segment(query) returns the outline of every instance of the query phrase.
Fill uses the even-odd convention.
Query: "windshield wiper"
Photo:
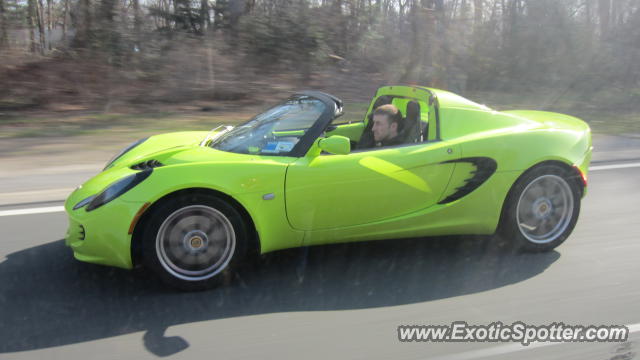
[[[235,127],[228,125],[221,125],[212,129],[203,140],[200,144],[200,146],[207,146],[209,143],[218,138],[224,134],[232,130]],[[216,133],[215,132],[222,127],[223,129]],[[215,133],[213,136],[211,135]]]

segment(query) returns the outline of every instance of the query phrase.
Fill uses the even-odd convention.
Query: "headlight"
[[[148,170],[142,171],[128,176],[122,179],[117,181],[110,185],[93,199],[86,207],[86,211],[91,211],[115,199],[137,185],[151,175],[152,169]]]
[[[85,206],[89,203],[94,199],[96,195],[91,195],[93,196],[90,196],[77,203],[73,208],[73,210],[76,210],[81,208]]]
[[[103,171],[110,167],[116,160],[128,152],[148,139],[148,137],[139,140],[133,143],[126,147],[109,160],[105,167],[104,167]]]

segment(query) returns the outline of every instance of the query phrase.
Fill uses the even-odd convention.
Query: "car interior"
[[[347,136],[351,141],[351,145],[352,151],[366,151],[375,148],[375,142],[373,138],[372,128],[373,124],[373,111],[380,106],[388,104],[392,104],[396,106],[403,115],[399,132],[399,136],[403,139],[401,146],[426,141],[428,138],[428,107],[426,103],[410,98],[387,95],[380,95],[374,102],[366,116],[366,121],[349,124],[332,125],[327,129],[326,136],[337,135]]]

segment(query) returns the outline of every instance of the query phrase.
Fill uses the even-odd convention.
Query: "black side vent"
[[[437,204],[443,204],[455,201],[471,193],[481,185],[496,171],[497,165],[496,161],[490,158],[484,157],[470,157],[468,158],[463,158],[455,160],[446,161],[442,163],[466,162],[471,163],[476,167],[476,170],[470,172],[471,177],[465,180],[465,184],[457,188],[455,192]]]
[[[85,240],[85,236],[86,236],[84,227],[81,225],[79,225],[80,230],[79,231],[79,240]]]
[[[163,166],[163,164],[156,160],[149,160],[131,166],[130,168],[133,170],[146,170],[158,167]]]

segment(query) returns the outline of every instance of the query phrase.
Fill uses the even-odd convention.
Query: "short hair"
[[[386,115],[389,120],[390,120],[390,124],[395,122],[397,125],[399,131],[401,127],[402,123],[402,114],[396,106],[392,104],[387,104],[379,106],[375,109],[373,115]]]

